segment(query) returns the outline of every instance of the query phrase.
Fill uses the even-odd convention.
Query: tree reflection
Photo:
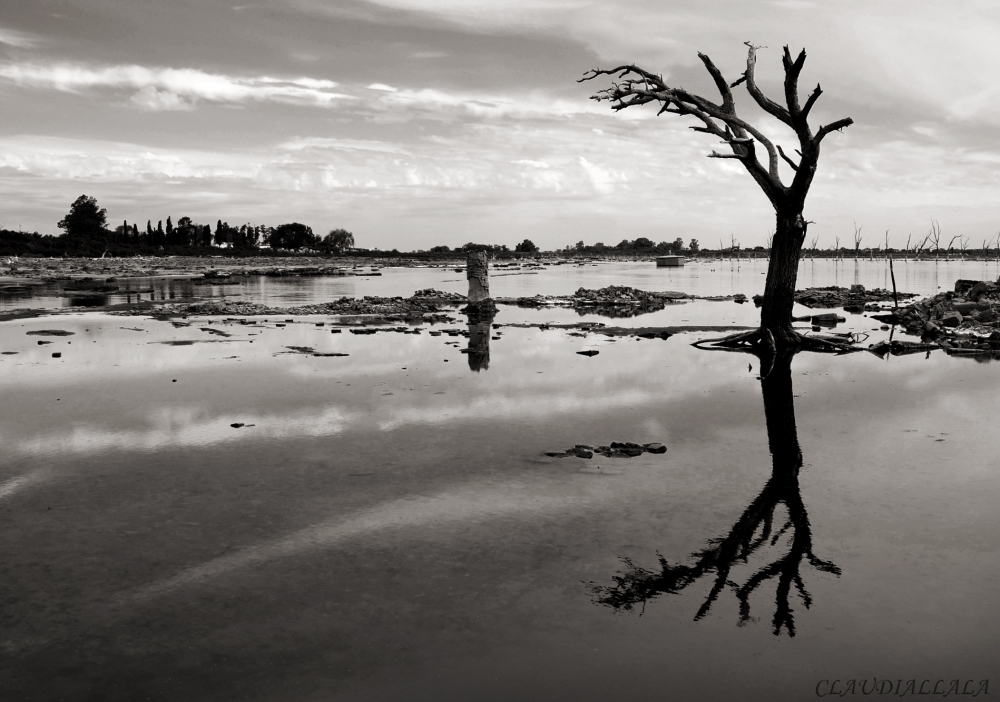
[[[713,578],[711,590],[694,617],[695,621],[704,618],[725,588],[732,590],[739,603],[739,626],[751,621],[750,597],[763,583],[776,581],[775,610],[772,622],[773,633],[779,636],[783,628],[791,636],[796,635],[791,600],[793,586],[807,609],[813,601],[802,578],[803,562],[820,571],[840,575],[838,566],[814,556],[809,518],[801,497],[798,477],[803,461],[796,430],[791,374],[792,352],[774,358],[762,359],[762,367],[771,369],[761,382],[772,467],[771,477],[725,536],[709,540],[707,547],[692,554],[693,565],[671,564],[658,553],[659,569],[648,569],[637,566],[627,557],[622,558],[625,568],[613,576],[614,586],[591,585],[595,604],[610,606],[617,611],[629,611],[663,594],[675,594],[705,577]],[[730,577],[734,567],[745,564],[755,555],[771,549],[766,547],[776,547],[783,555],[763,565],[742,584]]]

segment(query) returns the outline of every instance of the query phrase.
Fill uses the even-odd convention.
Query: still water
[[[294,306],[328,301],[333,298],[372,295],[409,297],[416,290],[429,288],[465,294],[468,286],[464,272],[456,272],[454,268],[403,268],[382,268],[379,276],[343,276],[300,278],[264,277],[235,277],[222,284],[207,284],[197,277],[175,276],[120,278],[109,284],[121,289],[107,295],[85,294],[66,289],[66,282],[42,285],[11,279],[0,284],[0,310],[39,308],[43,309],[84,308],[152,300],[170,302],[211,297],[218,297],[277,306]],[[695,260],[680,268],[657,268],[651,261],[550,266],[544,269],[494,269],[491,275],[491,292],[498,297],[546,295],[571,295],[578,287],[599,288],[611,285],[626,285],[646,290],[671,290],[706,296],[763,293],[767,261],[763,259],[734,260]],[[958,278],[995,281],[1000,275],[1000,262],[983,260],[897,261],[894,266],[898,291],[930,296],[942,289],[950,289]],[[799,264],[798,287],[862,284],[868,287],[892,288],[887,261],[806,259]]]
[[[474,370],[462,336],[332,332],[333,318],[270,319],[255,326],[192,318],[189,326],[90,311],[1,323],[0,504],[0,700],[618,700],[807,700],[854,679],[906,691],[908,680],[978,691],[988,678],[996,695],[1000,589],[1000,469],[995,426],[1000,407],[1000,365],[932,354],[902,357],[797,355],[761,382],[756,356],[694,350],[695,333],[654,340],[571,335],[567,330],[501,327],[489,341],[489,364]],[[759,291],[762,267],[725,264],[668,272],[599,267],[495,278],[495,295],[551,294],[612,283],[711,294]],[[324,286],[351,285],[391,296],[430,286],[462,291],[443,271],[400,270],[375,279],[262,281],[261,302],[313,300]],[[753,324],[753,305],[697,301],[624,322],[635,324]],[[911,263],[896,270],[899,289],[929,293],[959,277],[995,278],[997,271]],[[544,452],[614,441],[662,442],[669,451],[630,458],[549,458]],[[570,311],[502,309],[494,322],[589,320]],[[853,262],[816,273],[812,284],[853,283]],[[848,328],[882,334],[866,317],[848,315]],[[882,286],[875,263],[859,282]],[[74,333],[62,337],[29,333],[56,329]],[[432,329],[467,329],[462,320]]]

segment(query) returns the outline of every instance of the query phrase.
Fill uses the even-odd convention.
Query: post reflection
[[[839,575],[841,570],[831,562],[820,559],[813,552],[811,529],[807,511],[800,495],[799,474],[803,460],[797,436],[791,374],[792,353],[773,359],[773,365],[761,384],[772,463],[771,477],[726,535],[709,540],[707,546],[691,555],[692,565],[672,564],[658,553],[659,569],[648,569],[636,566],[629,557],[621,557],[625,567],[614,575],[612,586],[591,585],[595,604],[608,606],[617,611],[630,611],[663,594],[676,594],[705,577],[712,580],[711,590],[693,618],[698,621],[707,615],[724,589],[730,588],[739,603],[739,626],[752,622],[750,597],[762,585],[773,580],[776,586],[772,632],[779,636],[784,629],[790,637],[796,635],[792,604],[793,586],[806,609],[813,602],[802,577],[804,564],[823,572]],[[762,563],[744,583],[736,581],[732,573],[740,565],[750,565],[751,558]]]
[[[468,322],[468,345],[466,353],[470,370],[476,372],[483,370],[488,370],[490,358],[490,346],[491,324],[494,317],[478,318],[470,315]]]

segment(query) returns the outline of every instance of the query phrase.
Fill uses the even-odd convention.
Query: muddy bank
[[[0,275],[27,281],[56,282],[90,277],[95,279],[166,276],[186,276],[218,280],[233,276],[315,276],[363,274],[370,275],[372,271],[360,271],[375,265],[383,265],[378,259],[370,258],[262,257],[232,258],[176,257],[136,257],[130,258],[89,259],[73,258],[12,258],[0,263]],[[390,265],[414,265],[407,261],[394,262]]]
[[[280,316],[321,315],[370,317],[369,323],[407,320],[416,321],[449,321],[455,318],[442,313],[442,308],[452,308],[465,302],[466,296],[429,289],[417,291],[411,298],[367,296],[358,299],[346,297],[326,303],[291,307],[275,307],[242,301],[216,300],[202,302],[154,304],[147,307],[118,311],[110,314],[129,316],[150,316],[162,318],[193,316]]]
[[[659,311],[669,305],[680,304],[693,300],[732,301],[742,304],[747,301],[746,296],[741,294],[726,296],[698,296],[676,291],[648,291],[626,286],[610,286],[599,289],[580,288],[570,296],[539,295],[513,298],[508,297],[494,298],[498,304],[530,308],[562,307],[575,309],[580,315],[596,315],[614,318],[627,318]]]

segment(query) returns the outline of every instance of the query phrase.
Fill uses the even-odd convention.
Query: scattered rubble
[[[1000,316],[1000,287],[996,284],[979,281],[958,280],[954,291],[947,291],[900,308],[893,308],[889,313],[872,315],[872,319],[901,326],[905,332],[952,346],[966,347],[971,343],[988,343],[982,337],[1000,337]]]
[[[533,297],[505,298],[494,298],[500,304],[537,308],[553,306],[574,308],[581,314],[595,314],[611,317],[629,317],[658,311],[669,305],[694,297],[685,293],[668,291],[660,292],[649,292],[626,286],[610,286],[600,289],[579,288],[572,296],[537,295]]]
[[[847,288],[835,286],[809,288],[794,292],[794,298],[795,302],[809,308],[843,308],[846,312],[861,313],[867,310],[881,310],[880,306],[874,303],[894,302],[894,296],[892,291],[879,288],[868,290],[862,285],[855,284]],[[901,293],[896,293],[896,299],[904,300],[918,297],[913,293]],[[763,299],[761,295],[753,295],[753,303],[760,308]]]

